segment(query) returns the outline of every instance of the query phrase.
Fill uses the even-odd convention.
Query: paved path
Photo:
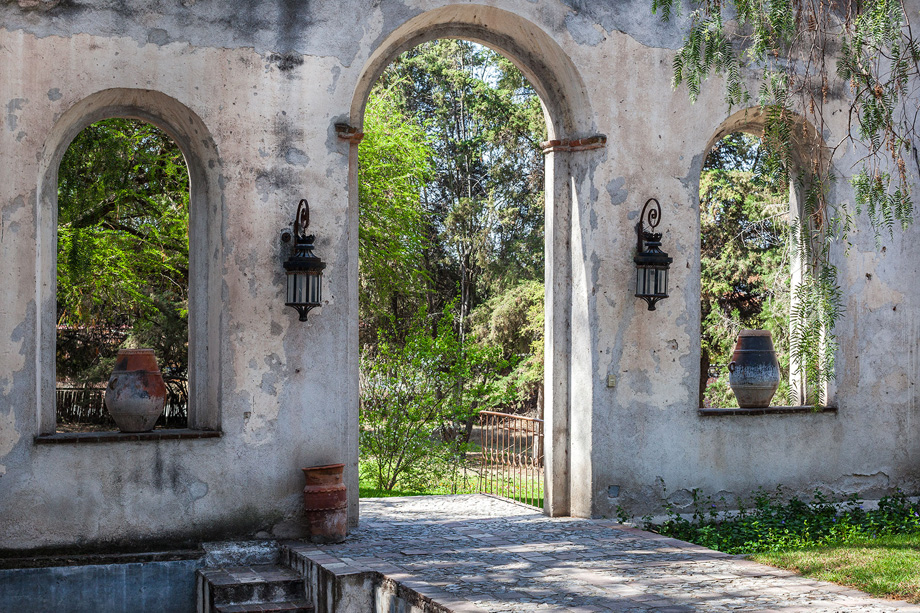
[[[876,599],[852,589],[810,579],[669,538],[626,527],[612,521],[551,518],[517,504],[482,495],[362,499],[360,526],[343,544],[318,547],[323,565],[341,565],[375,570],[455,611],[480,611],[518,613],[553,611],[592,612],[747,612],[760,611],[845,612],[920,611],[920,606],[894,601]]]

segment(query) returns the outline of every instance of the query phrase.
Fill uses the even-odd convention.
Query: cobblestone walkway
[[[669,538],[622,526],[612,521],[549,518],[526,507],[487,496],[467,495],[459,496],[374,499],[362,500],[360,526],[343,544],[315,547],[309,556],[324,566],[372,569],[456,612],[524,613],[550,611],[595,612],[748,612],[759,611],[846,612],[920,611],[920,606],[894,601],[876,599],[852,589],[810,579]]]

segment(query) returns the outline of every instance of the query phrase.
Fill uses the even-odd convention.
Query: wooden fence
[[[56,415],[58,424],[103,426],[107,426],[114,430],[118,429],[104,405],[104,388],[86,387],[57,387],[56,392]],[[166,380],[167,396],[163,414],[157,422],[157,426],[172,428],[185,428],[187,424],[187,414],[188,396],[187,381]]]

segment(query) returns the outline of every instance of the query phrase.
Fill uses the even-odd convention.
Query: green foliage
[[[361,357],[360,372],[361,398],[360,423],[360,449],[367,462],[365,470],[372,472],[378,489],[391,490],[397,487],[412,489],[425,486],[431,473],[440,479],[447,471],[455,469],[465,454],[474,419],[480,410],[490,408],[500,401],[496,373],[506,367],[498,352],[459,340],[450,317],[434,318],[435,335],[431,334],[432,321],[422,309],[413,319],[407,333],[401,339],[390,333],[382,332],[374,348],[365,347]]]
[[[542,310],[543,244],[543,157],[539,142],[545,139],[545,123],[538,98],[524,77],[507,59],[478,44],[455,40],[436,40],[407,51],[385,70],[368,101],[360,159],[361,441],[363,479],[373,482],[376,491],[414,490],[438,483],[456,492],[466,487],[458,472],[463,468],[469,437],[478,411],[532,402],[542,381]],[[494,321],[484,304],[491,304],[502,312]],[[513,330],[504,318],[529,324]]]
[[[189,182],[182,153],[164,132],[152,125],[135,120],[108,119],[89,126],[76,136],[60,164],[58,191],[58,263],[57,268],[58,378],[82,385],[107,378],[116,349],[126,338],[155,347],[165,378],[184,381],[187,377],[188,225]]]
[[[826,195],[834,178],[829,163],[835,151],[825,146],[818,135],[826,133],[825,104],[831,92],[838,88],[832,73],[851,89],[849,141],[865,153],[862,166],[853,176],[857,213],[865,211],[879,246],[882,229],[891,235],[896,224],[906,228],[913,216],[911,178],[920,167],[913,153],[917,143],[917,111],[904,103],[911,94],[907,86],[920,75],[920,43],[913,38],[901,0],[874,0],[844,5],[796,0],[691,0],[690,29],[674,61],[674,85],[686,83],[691,101],[698,97],[703,81],[711,74],[724,76],[725,100],[731,106],[747,103],[752,97],[741,75],[746,68],[761,73],[757,99],[766,113],[763,140],[775,152],[774,165],[796,171],[800,190],[807,195],[795,233],[796,254],[800,259],[804,286],[796,289],[796,298],[805,302],[792,312],[792,342],[797,372],[815,403],[823,402],[823,384],[833,377],[833,355],[836,348],[834,325],[844,313],[829,252],[836,241],[845,240],[854,222],[842,204],[828,201]],[[652,10],[668,20],[681,9],[677,0],[652,0]],[[836,71],[829,70],[830,51],[841,44]]]
[[[794,291],[793,306],[791,314],[791,353],[806,386],[805,392],[806,402],[821,406],[825,401],[823,386],[818,385],[823,379],[823,373],[833,373],[837,346],[836,337],[827,333],[827,329],[831,331],[842,313],[842,300],[840,288],[836,283],[836,270],[825,266],[815,275],[805,275],[801,283],[797,284]]]
[[[471,335],[480,345],[498,348],[503,358],[513,367],[499,379],[499,384],[510,401],[504,408],[513,412],[538,412],[542,392],[544,368],[544,284],[539,281],[525,281],[495,296],[477,308],[471,315]]]
[[[407,117],[400,91],[394,84],[388,88],[376,87],[370,95],[365,113],[365,136],[359,147],[359,211],[360,219],[359,242],[359,300],[362,320],[378,326],[387,324],[388,316],[398,320],[412,315],[422,302],[429,277],[424,253],[430,248],[425,207],[422,202],[422,191],[433,176],[431,157],[432,151],[427,135],[421,125]]]
[[[908,83],[917,77],[920,58],[920,43],[913,38],[900,0],[874,0],[866,3],[847,25],[848,36],[842,38],[841,57],[837,65],[837,76],[849,84],[856,102],[853,107],[858,137],[870,150],[862,169],[853,177],[858,210],[865,209],[879,240],[880,229],[886,228],[890,235],[896,222],[906,229],[912,219],[913,207],[906,160],[913,160],[916,115],[902,115],[902,103],[909,94]]]
[[[664,523],[656,524],[646,521],[646,529],[732,554],[778,551],[843,543],[862,539],[903,534],[920,535],[920,503],[912,502],[900,491],[879,501],[877,510],[866,510],[856,494],[844,499],[832,499],[816,490],[811,501],[804,501],[797,497],[786,497],[780,487],[774,492],[758,491],[749,501],[739,500],[737,513],[724,511],[725,500],[714,501],[693,490],[693,511],[690,519],[682,515],[664,499],[663,504],[667,517]]]
[[[466,319],[475,307],[495,293],[521,280],[543,278],[543,160],[539,142],[545,139],[545,123],[538,98],[522,74],[508,60],[479,44],[453,39],[427,42],[403,54],[381,75],[381,88],[399,92],[408,116],[425,130],[430,144],[434,177],[424,187],[422,198],[426,211],[429,242],[426,257],[429,280],[429,311],[434,312],[453,300],[459,288],[460,325],[465,335]]]

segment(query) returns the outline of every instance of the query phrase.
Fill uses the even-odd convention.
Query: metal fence
[[[479,492],[505,497],[542,509],[544,485],[543,420],[487,411],[479,413],[480,419],[483,460],[479,476]]]

